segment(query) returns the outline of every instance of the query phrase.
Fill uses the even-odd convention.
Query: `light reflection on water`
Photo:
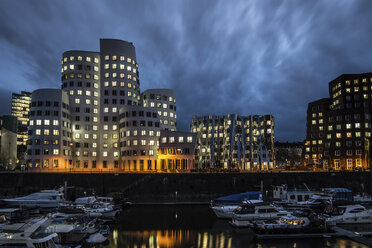
[[[229,225],[227,220],[218,220],[208,206],[134,206],[136,207],[125,208],[115,224],[111,226],[111,232],[108,238],[109,244],[98,247],[112,248],[116,247],[145,248],[177,248],[186,247],[209,248],[233,248],[244,247],[279,248],[290,247],[307,248],[320,247],[362,248],[368,247],[346,239],[308,239],[286,240],[267,240],[255,242],[253,233],[246,229],[234,229]]]

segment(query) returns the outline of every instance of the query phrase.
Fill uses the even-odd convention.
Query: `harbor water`
[[[155,248],[188,247],[215,248],[261,247],[280,248],[284,247],[311,248],[315,247],[319,248],[326,247],[357,248],[368,247],[351,240],[338,238],[295,239],[255,240],[254,235],[249,229],[236,229],[230,226],[227,220],[218,219],[207,205],[141,205],[124,208],[122,212],[115,222],[111,226],[111,232],[108,238],[109,242],[98,247],[112,248],[120,247]],[[364,226],[347,227],[350,228],[356,228],[357,231],[372,231],[372,225]]]

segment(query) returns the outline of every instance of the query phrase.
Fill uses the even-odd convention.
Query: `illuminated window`
[[[41,135],[41,130],[40,129],[36,129],[36,133],[35,131],[36,135]]]
[[[112,69],[117,69],[117,64],[112,64]]]
[[[70,61],[74,61],[74,56],[70,56]]]
[[[103,157],[107,157],[108,153],[109,152],[105,151],[103,153]]]
[[[136,146],[137,146],[138,142],[137,144],[137,140],[133,140],[133,145]]]
[[[44,135],[49,135],[49,129],[44,129]]]
[[[112,110],[113,113],[116,113],[117,111],[117,107],[113,107]]]
[[[355,123],[355,128],[360,128],[360,123]]]
[[[44,120],[44,125],[50,125],[50,120]]]
[[[76,98],[75,101],[76,104],[79,104],[80,103],[80,99],[78,98]]]
[[[59,149],[53,149],[53,155],[59,155]]]
[[[85,133],[84,136],[85,139],[89,139],[89,134],[87,133]]]
[[[144,146],[146,145],[146,140],[141,140],[141,145]]]
[[[357,137],[361,137],[361,132],[355,132],[355,136]]]
[[[53,135],[59,135],[59,130],[53,129]]]
[[[69,64],[69,69],[72,70],[74,70],[74,65],[72,63],[70,66]]]

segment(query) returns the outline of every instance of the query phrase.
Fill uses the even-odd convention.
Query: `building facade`
[[[61,90],[53,89],[41,89],[33,92],[32,96],[27,154],[27,163],[30,168],[52,171],[134,172],[149,171],[187,171],[193,167],[194,148],[189,147],[195,145],[196,139],[193,134],[175,132],[173,139],[185,140],[185,144],[175,142],[162,144],[163,148],[167,144],[168,150],[161,153],[164,161],[165,154],[173,157],[167,158],[167,162],[171,160],[176,164],[161,168],[159,164],[159,142],[162,130],[176,131],[176,101],[172,90],[164,89],[146,90],[141,97],[139,75],[135,49],[132,43],[114,39],[100,39],[100,52],[73,50],[64,52],[62,58]],[[173,155],[172,151],[178,151]]]
[[[100,97],[100,54],[96,52],[78,51],[68,51],[63,53],[62,66],[62,89],[69,97],[71,134],[71,146],[72,160],[71,167],[76,169],[83,168],[97,168],[97,160],[99,159],[100,151],[99,143],[100,141]]]
[[[14,169],[17,164],[17,139],[18,135],[17,130],[18,123],[17,122],[17,117],[8,115],[0,116],[0,169]]]
[[[197,154],[195,160],[196,167],[200,169],[208,168],[229,169],[252,170],[266,170],[275,168],[274,159],[274,119],[272,115],[259,115],[241,116],[234,114],[223,116],[193,116],[191,126],[191,133],[198,133],[198,139]]]
[[[150,108],[156,110],[160,120],[160,127],[164,130],[176,131],[176,117],[177,119],[176,110],[176,100],[174,96],[173,90],[167,89],[151,89],[144,91],[141,95],[141,102],[142,106]]]
[[[72,144],[72,134],[70,118],[70,113],[69,98],[66,92],[59,89],[40,89],[32,92],[32,100],[30,112],[30,122],[28,131],[27,162],[28,167],[38,170],[62,170],[69,171],[77,164],[73,164]]]
[[[27,130],[29,122],[29,114],[32,94],[30,92],[22,91],[20,94],[12,93],[12,116],[16,116],[18,120],[17,129],[17,156],[21,164],[25,164],[25,156],[27,148],[27,138],[28,140]]]
[[[151,171],[157,169],[157,156],[159,144],[160,132],[160,122],[156,110],[139,106],[125,106],[120,109],[120,146],[121,152],[115,157],[117,158],[115,164],[116,168],[121,168],[128,171]],[[118,158],[120,154],[121,159]]]
[[[304,146],[303,165],[308,166],[314,166],[325,169],[344,170],[360,170],[369,169],[370,163],[370,142],[372,129],[371,125],[372,95],[372,73],[364,73],[362,74],[344,74],[331,81],[329,85],[330,98],[322,99],[309,103],[307,115],[307,134]]]
[[[160,142],[158,155],[158,159],[159,169],[162,171],[190,171],[196,169],[195,164],[195,158],[197,137],[197,133],[192,133],[175,131],[163,130],[160,135]]]

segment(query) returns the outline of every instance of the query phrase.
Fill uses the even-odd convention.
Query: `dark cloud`
[[[248,114],[273,114],[276,119],[276,138],[281,141],[304,140],[307,103],[328,95],[328,82],[343,73],[358,73],[371,71],[372,57],[369,53],[372,43],[371,29],[372,17],[372,0],[282,1],[267,0],[257,1],[182,1],[161,0],[157,1],[48,1],[25,0],[11,1],[0,0],[0,48],[2,52],[0,67],[2,78],[0,89],[1,114],[6,112],[4,101],[9,103],[10,91],[32,90],[42,87],[60,87],[60,62],[62,51],[75,49],[99,51],[99,38],[114,38],[132,41],[136,47],[139,65],[142,90],[152,88],[173,88],[177,97],[179,130],[188,130],[192,115],[223,114],[231,113]]]

